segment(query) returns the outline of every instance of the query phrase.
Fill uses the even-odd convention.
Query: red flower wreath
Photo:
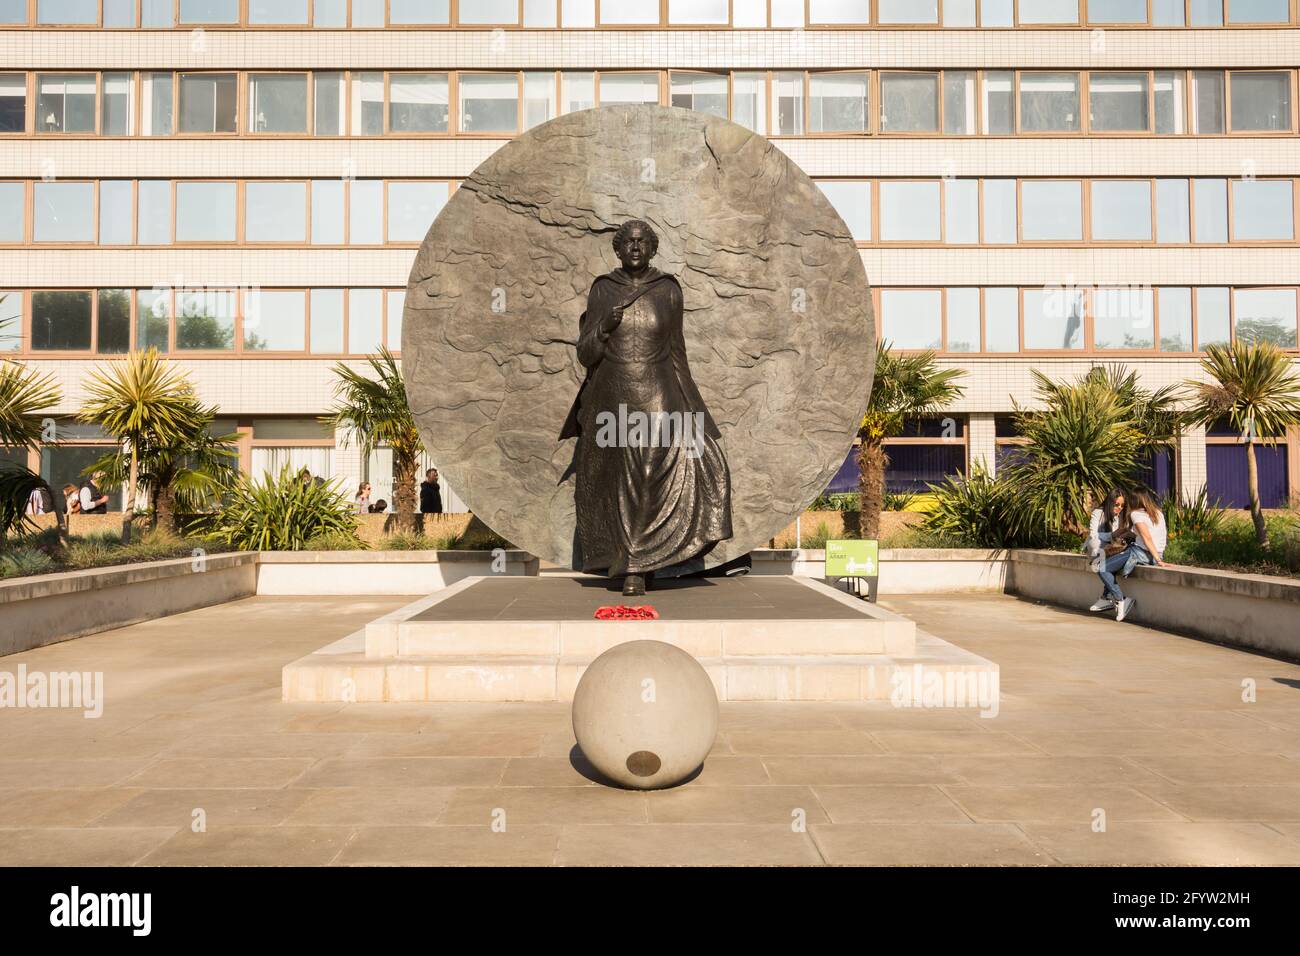
[[[635,606],[619,605],[615,606],[603,606],[596,610],[594,616],[596,620],[655,620],[660,618],[658,613],[651,605]]]

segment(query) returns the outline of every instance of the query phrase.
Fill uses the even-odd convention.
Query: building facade
[[[29,463],[59,485],[104,451],[104,437],[71,421],[93,368],[134,348],[155,346],[182,363],[227,430],[240,433],[241,467],[258,472],[287,463],[354,483],[365,476],[392,501],[385,453],[363,460],[316,421],[332,400],[332,365],[400,344],[404,288],[416,247],[457,183],[512,136],[561,113],[612,103],[651,102],[725,115],[770,138],[823,187],[855,234],[876,298],[878,332],[900,349],[937,349],[942,363],[966,369],[965,394],[944,422],[916,422],[895,445],[891,486],[904,488],[998,459],[1015,441],[1012,408],[1033,403],[1032,370],[1067,379],[1100,364],[1128,364],[1152,387],[1196,377],[1200,349],[1233,338],[1273,341],[1296,356],[1300,255],[1300,128],[1297,111],[1300,28],[1296,0],[0,0],[0,350],[52,374],[63,390],[57,442]],[[1153,465],[1153,482],[1240,503],[1245,457],[1236,436],[1214,428],[1185,434],[1174,457]],[[1259,453],[1266,505],[1300,495],[1300,435]]]

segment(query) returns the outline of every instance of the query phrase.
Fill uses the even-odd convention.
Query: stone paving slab
[[[886,601],[925,631],[1001,664],[1003,694],[996,717],[981,718],[976,710],[895,709],[886,702],[722,703],[718,738],[702,773],[678,790],[644,794],[605,788],[576,749],[565,703],[285,703],[279,700],[281,667],[407,603],[405,598],[253,598],[0,658],[2,670],[104,672],[104,716],[88,720],[75,710],[0,709],[0,865],[792,865],[1094,865],[1099,864],[1300,865],[1300,666],[1003,595],[935,595]],[[205,831],[191,830],[194,810],[204,810]],[[1106,831],[1092,829],[1096,809],[1105,810]]]

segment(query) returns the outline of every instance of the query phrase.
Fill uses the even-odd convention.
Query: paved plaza
[[[999,715],[986,720],[973,711],[896,709],[887,704],[722,703],[719,738],[701,775],[678,789],[650,793],[624,792],[596,784],[575,748],[567,704],[286,704],[279,701],[282,666],[406,603],[408,599],[259,597],[170,617],[0,659],[3,671],[103,671],[106,704],[99,720],[70,709],[0,709],[0,865],[787,864],[1049,865],[1054,864],[1300,864],[1300,666],[997,594],[892,597],[881,604],[917,620],[918,627],[1001,664],[1002,698]]]

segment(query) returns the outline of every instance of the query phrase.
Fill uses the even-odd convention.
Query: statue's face
[[[615,251],[625,269],[635,271],[645,268],[650,262],[653,240],[648,231],[639,226],[634,226],[628,231],[623,240]]]

